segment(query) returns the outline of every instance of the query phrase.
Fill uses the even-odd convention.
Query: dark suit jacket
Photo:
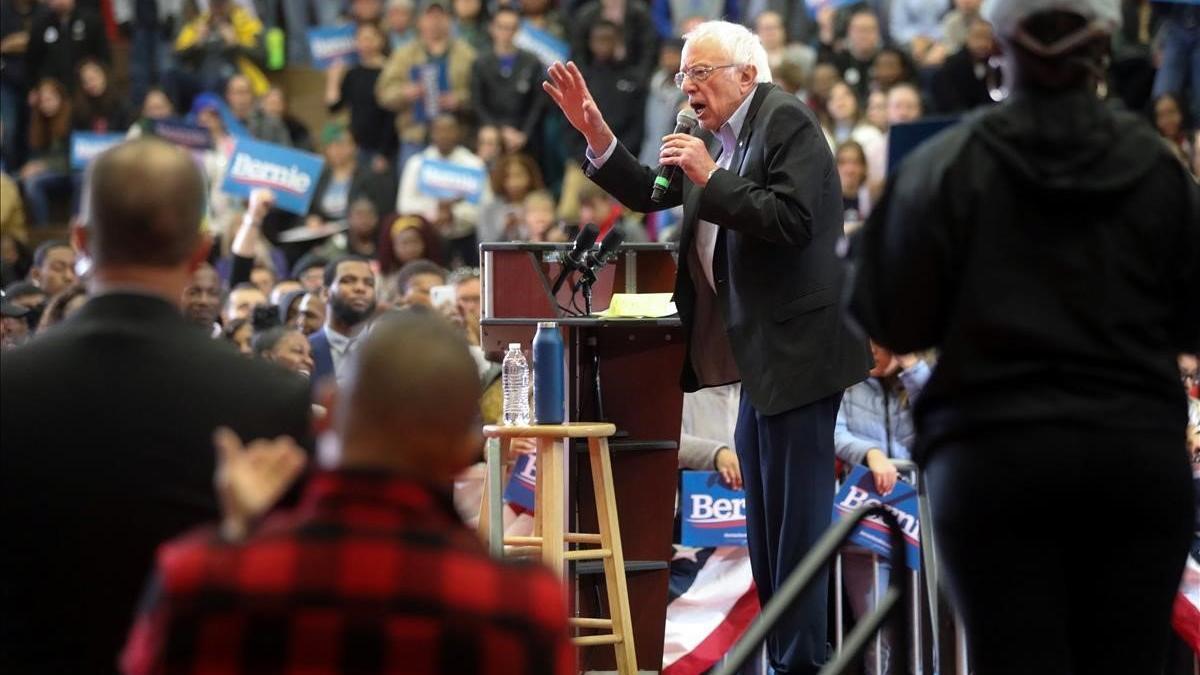
[[[0,549],[0,673],[112,673],[159,543],[195,525],[216,520],[219,512],[213,488],[215,453],[211,438],[215,427],[226,424],[245,439],[289,434],[310,448],[308,383],[272,365],[244,358],[184,320],[173,304],[147,295],[115,294],[93,298],[75,317],[0,358],[0,528],[5,540]]]
[[[323,327],[309,336],[310,345],[314,366],[310,379],[314,386],[329,377],[335,377],[335,373],[331,349],[325,328]]]
[[[770,84],[760,84],[755,90],[729,170],[718,170],[702,190],[680,175],[661,204],[649,201],[655,170],[640,165],[628,150],[620,146],[599,170],[586,163],[584,169],[600,185],[628,207],[641,212],[684,205],[675,301],[691,337],[681,382],[686,392],[722,382],[702,381],[694,365],[720,355],[691,353],[699,342],[714,344],[706,332],[723,327],[696,323],[711,314],[706,305],[716,303],[746,393],[760,414],[777,414],[815,401],[865,379],[869,358],[864,342],[849,331],[839,307],[844,273],[834,248],[842,233],[842,205],[840,184],[835,163],[815,117],[798,99]],[[699,218],[720,225],[713,266],[716,297],[703,276],[692,269],[695,230]]]

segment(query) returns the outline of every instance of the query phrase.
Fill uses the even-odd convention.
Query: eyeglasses
[[[674,82],[677,87],[681,88],[686,80],[690,79],[694,82],[698,83],[706,81],[711,75],[715,71],[720,69],[743,66],[745,64],[739,64],[734,63],[717,66],[695,66],[677,73],[674,78]]]

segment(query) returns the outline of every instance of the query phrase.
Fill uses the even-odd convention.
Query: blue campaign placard
[[[153,134],[158,137],[190,150],[201,151],[211,149],[213,145],[211,134],[208,129],[179,119],[165,119],[155,121],[151,128]]]
[[[487,177],[484,169],[460,165],[445,161],[426,158],[421,163],[418,175],[418,189],[422,194],[438,199],[463,199],[472,204],[479,204]]]
[[[514,45],[532,53],[547,67],[556,61],[566,62],[569,55],[569,48],[566,42],[550,33],[534,26],[527,21],[522,21],[519,29],[514,38]]]
[[[515,464],[503,494],[503,499],[510,504],[520,507],[526,511],[532,513],[535,506],[534,491],[536,483],[536,454],[527,454],[519,457]]]
[[[126,137],[123,133],[97,133],[76,131],[71,134],[70,143],[70,164],[73,169],[83,169],[97,156],[106,150],[124,141]]]
[[[747,539],[745,513],[745,491],[729,489],[716,471],[682,471],[681,522],[681,545],[690,547],[745,546]]]
[[[421,99],[415,103],[412,109],[415,123],[423,124],[433,120],[441,111],[439,99],[440,95],[450,90],[446,58],[414,65],[409,73],[413,82],[422,85],[423,94]]]
[[[355,43],[356,26],[351,24],[341,26],[323,27],[308,29],[307,34],[313,67],[319,70],[326,70],[336,61],[340,59],[348,65],[354,65],[357,61],[357,53]]]
[[[835,521],[865,505],[878,503],[882,504],[896,516],[904,532],[906,565],[913,570],[920,569],[920,526],[916,491],[906,483],[898,480],[890,495],[883,497],[876,492],[873,474],[863,466],[859,465],[854,467],[835,497],[833,515]],[[850,536],[850,541],[887,558],[892,556],[889,530],[882,519],[873,516],[863,520]]]
[[[324,162],[320,156],[295,150],[287,147],[244,138],[237,139],[221,188],[224,193],[247,198],[254,188],[268,188],[274,193],[277,207],[298,215],[306,215]]]

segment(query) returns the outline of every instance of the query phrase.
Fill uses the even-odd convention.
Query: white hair
[[[767,53],[758,36],[740,24],[717,20],[704,22],[684,36],[685,45],[705,40],[713,40],[726,49],[733,64],[756,66],[756,81],[761,82],[772,82],[772,76]]]

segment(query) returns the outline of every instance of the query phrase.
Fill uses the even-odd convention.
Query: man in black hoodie
[[[965,624],[976,673],[1160,673],[1171,608],[1191,535],[1192,489],[1184,446],[1185,400],[1175,356],[1200,349],[1200,317],[1194,299],[1200,284],[1200,198],[1196,184],[1145,123],[1132,115],[1113,110],[1095,95],[1112,30],[1119,24],[1119,0],[987,0],[982,10],[1003,43],[1014,93],[1005,104],[973,115],[917,150],[900,167],[864,230],[852,309],[872,338],[900,354],[938,347],[940,361],[916,409],[918,446],[949,586]]]

